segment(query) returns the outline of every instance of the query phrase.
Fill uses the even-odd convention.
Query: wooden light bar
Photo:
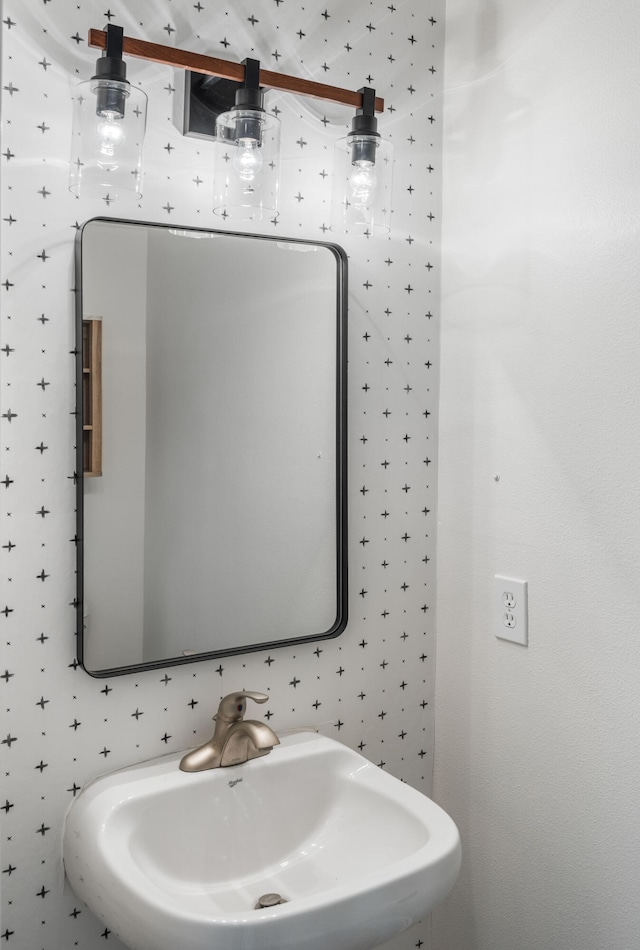
[[[123,53],[135,57],[219,78],[240,82],[244,82],[245,68],[242,64],[124,36],[123,41]],[[333,102],[356,108],[362,107],[362,93],[261,69],[259,82],[261,86]],[[88,42],[91,48],[106,49],[106,32],[90,28]],[[375,112],[384,112],[384,99],[375,97]]]

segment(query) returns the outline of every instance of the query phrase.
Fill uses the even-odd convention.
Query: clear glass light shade
[[[120,197],[140,198],[142,194],[142,153],[147,111],[147,96],[142,90],[125,82],[103,79],[92,79],[78,84],[75,97],[70,165],[70,189],[76,196],[105,198],[114,200]]]
[[[358,135],[351,134],[337,141],[335,147],[334,157],[331,230],[338,232],[375,236],[387,234],[390,229],[392,178],[393,168],[393,148],[390,142],[378,136],[364,134]]]
[[[216,124],[216,138],[214,148],[214,212],[235,221],[259,221],[273,219],[278,213],[280,129],[280,120],[268,113],[251,109],[232,109],[218,117]]]

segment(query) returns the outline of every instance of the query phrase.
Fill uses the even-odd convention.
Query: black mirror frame
[[[75,374],[76,396],[76,449],[77,521],[76,536],[77,592],[74,604],[77,612],[76,628],[77,661],[91,677],[101,678],[215,659],[233,655],[278,649],[337,637],[345,630],[348,620],[347,473],[347,337],[348,313],[347,256],[343,248],[334,243],[278,236],[270,236],[143,221],[97,216],[86,221],[77,231],[75,242],[75,293],[76,365]],[[336,620],[329,630],[312,635],[174,657],[96,671],[88,669],[84,660],[83,606],[84,602],[84,425],[83,391],[84,369],[82,264],[82,238],[85,226],[97,222],[140,226],[161,229],[174,229],[292,244],[311,244],[331,250],[336,259],[337,270],[336,327],[336,557]]]

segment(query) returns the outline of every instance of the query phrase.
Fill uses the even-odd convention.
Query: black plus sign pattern
[[[356,1],[245,0],[241,3],[181,0],[77,0],[4,0],[2,8],[2,138],[0,146],[0,746],[1,893],[0,942],[7,950],[120,949],[116,936],[64,887],[59,843],[66,807],[85,783],[103,773],[150,757],[187,748],[208,738],[220,696],[238,687],[269,691],[270,702],[256,710],[275,730],[308,725],[337,738],[405,781],[428,793],[432,760],[433,702],[436,422],[437,416],[441,94],[444,0]],[[212,162],[208,143],[182,137],[173,122],[179,107],[181,77],[170,68],[131,59],[127,75],[150,95],[143,200],[128,202],[74,199],[67,187],[71,124],[70,85],[91,76],[97,52],[87,47],[88,29],[118,22],[133,36],[234,59],[259,58],[266,67],[349,88],[372,84],[387,103],[379,128],[394,142],[396,159],[392,231],[387,239],[337,238],[349,255],[350,309],[349,474],[351,604],[348,630],[336,640],[275,651],[103,680],[89,678],[75,660],[75,522],[74,419],[73,240],[82,221],[100,215],[225,229],[225,222],[212,214]],[[350,111],[328,103],[270,92],[266,103],[283,121],[280,218],[263,226],[264,233],[329,240],[332,143],[349,129]],[[425,924],[394,940],[392,950],[408,950],[429,941]]]

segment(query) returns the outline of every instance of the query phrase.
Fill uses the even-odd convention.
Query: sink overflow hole
[[[267,893],[260,897],[257,902],[254,909],[263,909],[286,903],[287,899],[276,893]]]

